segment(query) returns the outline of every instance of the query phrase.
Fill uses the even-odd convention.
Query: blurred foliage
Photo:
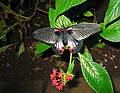
[[[25,49],[29,50],[30,46],[28,42],[32,42],[28,40],[32,40],[32,34],[35,29],[33,28],[31,28],[31,23],[34,18],[37,14],[39,12],[45,13],[47,12],[41,9],[39,9],[39,4],[42,3],[40,0],[26,0],[28,1],[24,0],[1,0],[0,3],[0,41],[1,53],[3,48],[3,52],[4,51],[10,46],[6,44],[16,44],[17,42],[18,51],[17,49],[18,55],[21,55],[25,50]],[[42,47],[44,47],[43,45]]]
[[[5,46],[1,47],[0,48],[0,53],[5,52],[8,47],[12,46],[12,44],[8,45]]]
[[[5,42],[1,44],[0,42],[0,46],[2,47],[6,47],[2,50],[5,51],[5,49],[8,49],[6,48],[10,46],[6,44],[10,44],[21,43],[22,41],[24,42],[25,40],[23,34],[26,34],[24,33],[25,29],[23,32],[22,28],[26,29],[26,30],[27,32],[27,28],[25,26],[24,24],[28,23],[29,23],[31,18],[32,18],[33,15],[31,15],[28,17],[23,15],[22,16],[20,12],[21,10],[20,6],[23,4],[21,3],[25,1],[24,0],[18,1],[10,0],[6,1],[8,0],[4,1],[1,1],[0,4],[0,41],[3,42]],[[15,32],[19,34],[14,35],[16,34],[13,35],[13,34],[16,30],[18,32]],[[18,39],[19,39],[18,42],[12,42],[15,41],[15,39],[17,40]],[[24,25],[24,27],[22,27],[23,25]],[[20,34],[19,35],[19,36],[16,35]],[[21,36],[20,37],[20,38],[17,37]],[[11,38],[14,37],[15,37],[15,38]],[[7,46],[4,46],[5,45]]]

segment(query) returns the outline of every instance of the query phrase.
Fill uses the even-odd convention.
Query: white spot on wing
[[[70,39],[68,39],[68,46],[70,51],[73,52],[75,51],[76,47],[78,44],[78,42],[74,40]]]
[[[60,54],[62,54],[64,50],[64,45],[62,41],[63,40],[60,40],[54,44],[54,46],[59,53],[60,51]]]

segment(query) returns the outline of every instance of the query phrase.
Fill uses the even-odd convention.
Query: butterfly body
[[[52,29],[47,27],[48,28],[43,28],[39,29],[34,32],[34,38],[38,40],[40,40],[44,42],[49,43],[53,45],[53,50],[60,54],[63,54],[64,50],[67,49],[71,52],[73,53],[77,53],[82,47],[83,43],[83,40],[91,35],[96,33],[100,30],[98,25],[94,23],[89,23],[85,24],[79,24],[65,28],[64,27],[62,28],[56,28]]]

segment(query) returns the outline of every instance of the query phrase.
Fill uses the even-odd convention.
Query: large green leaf
[[[109,23],[119,17],[120,17],[120,0],[110,0],[110,2],[106,13],[104,21],[105,25]]]
[[[54,9],[50,8],[49,9],[49,19],[51,28],[55,28],[55,24],[56,12]]]
[[[88,58],[89,54],[87,57],[83,55],[82,56],[79,52],[79,59],[81,63],[82,72],[85,79],[92,89],[97,93],[114,93],[113,90],[112,84],[109,76],[106,70],[100,65],[92,61],[94,60],[91,60],[91,55],[90,58]]]
[[[55,0],[56,2],[55,1],[56,7],[57,17],[60,13],[61,14],[66,11],[72,7],[80,4],[86,1],[87,0]]]
[[[51,46],[41,42],[38,42],[36,45],[36,49],[35,53],[36,55],[40,55],[46,50],[51,47]]]
[[[49,15],[50,25],[53,29],[55,26],[55,21],[58,16],[72,7],[76,6],[77,5],[81,4],[87,0],[55,0],[55,5],[56,9],[49,8]]]
[[[66,16],[62,15],[60,17],[58,17],[58,19],[56,20],[56,24],[58,26],[58,28],[63,28],[63,25],[65,28],[69,26],[72,26],[74,24],[70,21],[70,19],[67,18]],[[74,23],[75,24],[75,23]]]
[[[59,28],[63,28],[64,25],[65,28],[73,25],[77,23],[73,23],[70,21],[71,20],[66,17],[67,16],[62,15],[57,18],[56,22],[53,21],[51,17],[50,20],[51,18],[51,27],[53,28],[57,28],[55,27]],[[50,8],[51,10],[52,11],[54,12],[52,14],[54,15],[55,14],[54,9]]]
[[[93,61],[93,59],[91,54],[89,53],[87,48],[86,48],[83,54],[84,56],[91,60],[92,63]]]
[[[118,20],[118,21],[112,24],[105,29],[104,28],[100,35],[105,39],[113,42],[120,42],[120,20]]]

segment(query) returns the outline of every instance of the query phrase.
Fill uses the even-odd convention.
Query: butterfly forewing
[[[94,23],[86,23],[84,24],[79,24],[72,26],[72,31],[71,35],[77,40],[80,41],[78,40],[82,40],[92,35],[93,34],[94,34],[100,31],[99,25]]]
[[[56,42],[56,36],[54,32],[54,29],[50,29],[48,26],[47,28],[43,28],[39,29],[34,32],[34,38],[41,41],[48,43],[53,44]]]

